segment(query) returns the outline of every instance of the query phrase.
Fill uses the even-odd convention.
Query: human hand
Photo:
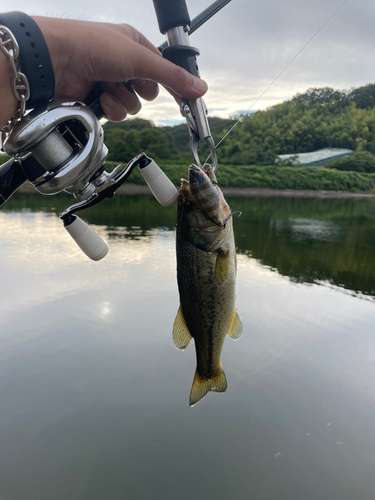
[[[62,98],[84,100],[95,82],[100,82],[105,92],[100,97],[100,104],[107,117],[112,121],[119,121],[125,118],[127,114],[137,114],[141,108],[141,104],[136,94],[131,93],[122,85],[123,81],[131,81],[137,94],[146,100],[153,100],[158,96],[158,84],[163,85],[178,101],[180,97],[195,99],[202,96],[207,91],[207,84],[179,67],[162,58],[160,52],[143,35],[130,25],[122,24],[112,24],[41,17],[32,17],[40,27],[48,47],[55,75],[55,99]]]

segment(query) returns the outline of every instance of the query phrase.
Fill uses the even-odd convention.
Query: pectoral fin
[[[242,335],[243,331],[243,326],[241,321],[236,310],[235,309],[233,315],[232,319],[227,335],[234,340],[238,340]]]
[[[175,347],[180,350],[184,350],[190,342],[192,337],[191,336],[187,326],[181,308],[180,304],[178,311],[174,324],[173,328],[173,332],[172,336]]]
[[[221,392],[225,392],[227,388],[227,382],[225,374],[221,367],[220,373],[216,376],[212,378],[208,379],[200,376],[196,370],[195,374],[189,400],[189,406],[193,406],[206,396],[209,391]]]

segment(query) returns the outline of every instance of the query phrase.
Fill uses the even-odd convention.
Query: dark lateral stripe
[[[206,204],[214,205],[218,207],[219,205],[219,201],[216,196],[209,196],[205,197],[201,196],[199,196],[195,199],[199,200],[200,204],[203,205],[208,205]]]
[[[205,212],[208,213],[212,213],[217,212],[218,214],[217,206],[215,205],[211,205],[207,207],[204,205],[201,206],[203,207]]]
[[[205,190],[210,189],[212,188],[212,184],[210,182],[206,182],[206,183],[201,184],[197,186],[197,185],[192,184],[191,186],[190,184],[190,189],[193,191]]]
[[[206,189],[202,190],[203,189],[198,189],[196,190],[191,190],[191,193],[193,197],[198,198],[210,197],[214,195],[211,191]]]

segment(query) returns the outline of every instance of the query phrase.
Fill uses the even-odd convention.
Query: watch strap
[[[32,109],[49,101],[53,96],[55,92],[55,81],[53,68],[46,42],[40,29],[36,22],[29,16],[21,12],[0,13],[0,23],[7,27],[13,34],[19,46],[19,59],[22,71],[26,75],[30,88],[30,97],[26,103],[26,109]]]

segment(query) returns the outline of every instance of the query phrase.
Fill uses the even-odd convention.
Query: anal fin
[[[173,338],[173,342],[176,348],[180,350],[184,350],[190,342],[192,338],[187,326],[185,319],[182,312],[181,305],[180,305],[174,322],[172,338]]]
[[[243,331],[243,326],[238,314],[236,310],[234,310],[232,320],[228,331],[227,334],[230,338],[234,340],[238,340],[242,335]]]

